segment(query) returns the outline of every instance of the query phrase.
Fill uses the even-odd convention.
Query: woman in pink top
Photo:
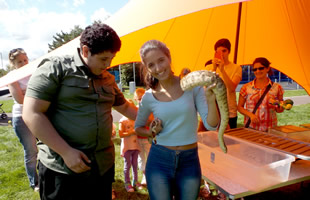
[[[36,144],[36,139],[34,135],[30,131],[26,125],[22,117],[23,105],[24,101],[24,97],[28,83],[30,77],[29,76],[8,85],[9,90],[14,100],[14,104],[12,110],[12,123],[14,131],[19,139],[20,143],[23,145],[24,153],[24,162],[27,175],[30,183],[30,187],[35,191],[39,191],[38,182],[38,175],[36,167],[37,165],[37,158],[38,150]],[[17,48],[11,50],[9,54],[9,60],[11,65],[14,70],[22,67],[28,64],[28,58],[26,52],[21,48]]]

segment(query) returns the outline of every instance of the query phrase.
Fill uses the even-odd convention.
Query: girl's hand
[[[260,121],[258,117],[252,113],[251,114],[250,116],[249,116],[251,120],[252,123],[259,123]]]
[[[205,93],[208,104],[210,102],[215,102],[216,98],[216,97],[213,91],[212,90],[215,86],[216,85],[211,85],[205,88]]]
[[[216,97],[212,89],[216,87],[216,83],[212,83],[214,84],[207,86],[209,87],[205,87],[205,92],[206,98],[208,103],[211,103],[216,101]],[[217,77],[220,75],[216,74]]]
[[[154,144],[157,144],[156,136],[162,129],[161,120],[157,118],[156,118],[151,122],[150,127],[150,131],[151,139],[149,140],[150,143],[152,142],[150,140],[152,140],[154,141]]]
[[[269,98],[269,104],[279,106],[280,104],[281,103],[277,100],[273,98]]]
[[[162,129],[162,123],[160,119],[156,118],[151,122],[150,127],[150,129],[152,133],[152,136],[155,137]]]

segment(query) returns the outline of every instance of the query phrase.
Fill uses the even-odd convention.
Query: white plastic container
[[[228,152],[224,153],[220,148],[218,143],[217,132],[212,131],[198,132],[198,148],[201,166],[203,175],[207,177],[208,170],[212,170],[220,175],[225,177],[252,191],[258,191],[288,180],[291,164],[295,159],[295,157],[284,153],[254,144],[229,136],[224,135],[224,139],[227,146]]]

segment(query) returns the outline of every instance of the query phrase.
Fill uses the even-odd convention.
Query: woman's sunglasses
[[[18,51],[25,51],[21,48],[14,48],[16,49],[12,49],[9,53],[11,55]]]
[[[259,67],[257,68],[253,68],[253,72],[257,72],[255,71],[260,70],[261,71],[265,69],[267,67]]]

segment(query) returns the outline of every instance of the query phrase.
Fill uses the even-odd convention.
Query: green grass
[[[277,115],[278,121],[278,126],[287,125],[294,125],[298,126],[302,124],[306,124],[310,123],[310,117],[309,119],[310,113],[310,103],[308,104],[306,104],[297,106],[293,106],[291,110],[286,110],[282,113],[278,113]],[[244,116],[239,113],[238,114],[238,118],[237,125],[239,127],[243,127],[244,125],[244,121],[243,123],[244,117]]]
[[[134,193],[127,193],[124,187],[124,177],[123,170],[124,166],[123,163],[123,159],[120,155],[120,147],[121,139],[118,137],[117,136],[114,140],[116,157],[115,160],[116,160],[115,167],[115,182],[113,183],[113,187],[115,190],[117,199],[125,200],[129,199],[136,200],[144,200],[148,199],[148,194],[147,189],[143,189],[138,191]],[[142,177],[142,172],[139,170],[138,169],[139,175],[138,173],[139,179],[140,182]]]
[[[310,104],[304,104],[306,105],[297,106],[293,106],[291,110],[286,110],[282,113],[277,114],[278,122],[278,126],[287,125],[297,125],[297,126],[301,124],[310,123],[310,117],[309,119],[310,113]],[[308,95],[306,91],[303,89],[299,89],[301,90],[286,90],[284,94],[284,97],[298,96]],[[238,113],[238,117],[237,126],[239,127],[243,127],[244,125],[244,117],[242,114]],[[239,95],[237,93],[237,99]]]
[[[0,193],[0,200],[39,200],[39,196],[38,193],[33,192],[29,185],[24,166],[23,159],[23,149],[11,127],[9,126],[0,126]],[[149,199],[147,190],[145,189],[132,193],[127,193],[124,187],[123,162],[123,159],[120,155],[120,138],[116,137],[114,141],[116,153],[116,167],[115,182],[112,187],[116,190],[117,199],[123,200],[127,199],[138,200],[144,200]],[[310,123],[310,104],[304,104],[306,105],[295,106],[289,111],[285,111],[278,115],[278,125],[298,125],[306,123]],[[307,93],[302,90],[296,90],[292,91],[286,91],[285,93],[290,96],[294,96],[307,95]],[[1,107],[7,112],[11,112],[11,108],[13,103],[11,99],[10,101],[4,101],[0,102],[5,104]],[[238,126],[243,126],[243,116],[238,114]],[[132,98],[132,94],[126,91],[125,94],[126,98]],[[141,179],[141,173],[139,170],[139,179]]]
[[[3,200],[34,200],[39,199],[39,195],[32,190],[29,186],[28,178],[27,177],[24,166],[23,149],[11,127],[1,126],[0,129],[0,159],[1,157],[0,164],[0,199]]]
[[[299,89],[301,90],[285,90],[284,97],[297,96],[309,95],[307,93],[304,89]]]
[[[11,113],[12,111],[12,107],[14,103],[13,100],[7,100],[5,101],[0,101],[0,104],[4,104],[0,107],[7,113]]]
[[[25,170],[23,160],[23,151],[22,146],[19,142],[12,128],[13,127],[0,126],[0,159],[0,200],[39,200],[39,194],[34,192],[29,186],[28,179]],[[116,167],[115,182],[112,187],[116,190],[117,199],[123,200],[127,199],[138,200],[144,200],[148,199],[148,193],[146,189],[140,190],[134,193],[127,193],[124,187],[123,163],[123,159],[120,155],[120,138],[116,137],[113,141],[114,141],[116,153]],[[139,170],[139,181],[142,177],[142,174]]]

